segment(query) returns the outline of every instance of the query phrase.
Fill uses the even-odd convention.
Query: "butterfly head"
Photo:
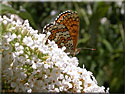
[[[69,52],[70,54],[74,56],[78,54],[79,54],[79,53],[81,49],[82,48],[78,48],[74,50],[67,50],[69,51],[65,50],[65,52]]]

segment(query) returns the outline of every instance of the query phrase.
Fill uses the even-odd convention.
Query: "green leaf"
[[[31,25],[36,29],[37,29],[37,26],[35,24],[34,20],[33,20],[31,15],[26,11],[18,11],[11,7],[3,4],[0,4],[1,11],[0,14],[1,15],[8,13],[15,14],[19,16],[23,19],[28,19],[29,20]]]
[[[102,41],[106,47],[108,51],[112,52],[113,49],[112,48],[111,44],[105,39],[102,40]]]

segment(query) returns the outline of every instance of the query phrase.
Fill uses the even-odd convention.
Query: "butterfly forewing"
[[[58,15],[57,18],[55,20],[56,23],[59,23],[62,19],[63,21],[64,17],[72,13],[71,12],[70,10],[69,10],[64,12],[60,14],[59,13],[59,17]]]
[[[77,12],[70,12],[69,10],[68,12],[64,12],[65,16],[63,16],[63,18],[62,18],[62,14],[61,17],[62,19],[60,19],[60,20],[58,19],[58,20],[55,20],[55,23],[59,23],[59,24],[62,24],[65,25],[68,29],[73,41],[73,47],[74,47],[74,49],[73,52],[75,52],[76,49],[77,47],[78,35],[79,35],[79,18]],[[70,12],[70,13],[69,12]],[[66,15],[67,14],[67,15]]]

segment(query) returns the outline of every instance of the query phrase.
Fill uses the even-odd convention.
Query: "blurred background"
[[[79,59],[79,66],[82,67],[84,63],[86,70],[91,71],[97,80],[99,86],[105,86],[106,88],[109,87],[111,93],[123,93],[125,88],[124,75],[124,71],[125,55],[124,57],[125,51],[122,49],[125,49],[125,31],[124,33],[125,27],[125,9],[124,11],[125,6],[125,2],[73,2],[11,2],[7,2],[3,1],[5,2],[0,2],[0,4],[1,10],[0,15],[9,14],[16,14],[24,20],[27,19],[30,21],[31,26],[35,29],[39,30],[39,32],[42,32],[44,26],[54,20],[58,14],[67,10],[70,10],[77,11],[80,19],[80,27],[78,43],[78,48],[95,48],[96,50],[97,51],[85,50],[81,50],[79,54],[75,56]]]

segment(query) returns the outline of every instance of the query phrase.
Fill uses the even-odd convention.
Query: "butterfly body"
[[[77,46],[78,37],[79,29],[79,18],[77,12],[67,11],[64,12],[60,14],[59,15],[55,20],[55,21],[49,24],[44,27],[44,33],[50,32],[52,34],[49,36],[49,40],[52,40],[50,41],[54,40],[57,44],[59,48],[63,47],[64,45],[66,48],[65,52],[70,52],[70,54],[75,54]]]

